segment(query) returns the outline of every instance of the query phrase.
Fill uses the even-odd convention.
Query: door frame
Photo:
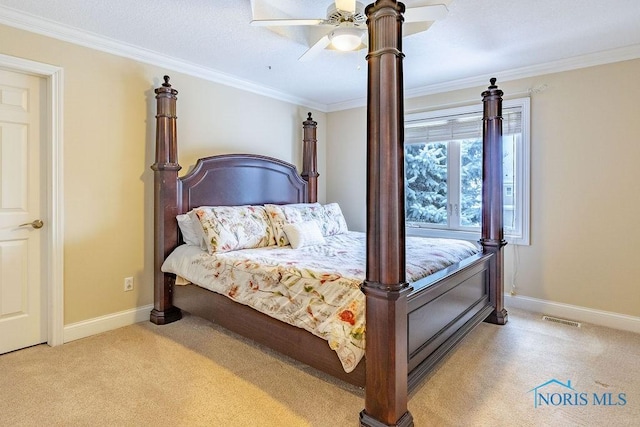
[[[45,274],[41,277],[49,277],[47,283],[41,282],[42,290],[46,295],[47,342],[49,346],[56,346],[64,343],[64,262],[63,213],[64,209],[63,198],[63,68],[52,65],[0,54],[0,68],[10,71],[34,75],[45,79],[47,90],[46,116],[45,120],[46,126],[41,152],[45,157],[46,170],[45,174],[46,178],[45,191],[47,225],[43,229],[45,235],[43,240],[46,250],[46,255],[41,264]]]

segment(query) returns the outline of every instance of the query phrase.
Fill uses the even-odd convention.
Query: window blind
[[[446,142],[451,140],[482,139],[482,111],[470,113],[444,117],[436,117],[405,122],[405,144]],[[515,134],[522,132],[522,111],[521,107],[512,107],[503,109],[503,135]]]

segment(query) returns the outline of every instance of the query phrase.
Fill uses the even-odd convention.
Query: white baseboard
[[[153,309],[153,304],[144,306],[107,315],[79,322],[64,326],[63,338],[65,343],[115,329],[144,321],[149,320],[150,311]]]
[[[561,318],[604,326],[616,329],[640,333],[640,318],[632,316],[566,304],[523,296],[512,296],[505,293],[505,305],[507,309],[511,307],[528,311],[535,312]]]
[[[604,311],[539,299],[523,296],[512,296],[505,293],[505,305],[507,309],[511,307],[524,310],[602,326],[610,327],[616,329],[640,333],[640,318],[617,313]],[[111,314],[64,326],[64,343],[69,342],[111,330],[148,320],[153,305],[147,305],[138,308]]]

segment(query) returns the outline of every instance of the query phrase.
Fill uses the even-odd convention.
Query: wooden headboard
[[[295,166],[277,159],[263,156],[244,154],[230,154],[199,159],[191,172],[180,179],[179,192],[181,196],[179,211],[183,213],[200,206],[207,206],[257,205],[268,203],[281,204],[306,202],[308,198],[307,184],[298,173]]]

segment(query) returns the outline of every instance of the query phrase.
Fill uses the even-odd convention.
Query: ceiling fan
[[[332,47],[341,51],[354,51],[365,47],[367,42],[365,35],[367,31],[366,16],[364,12],[365,6],[360,2],[353,0],[335,0],[327,9],[327,18],[311,19],[266,19],[252,20],[250,25],[257,26],[320,26],[329,27],[330,31],[306,51],[298,60],[305,61],[310,60],[327,47]],[[446,5],[441,4],[413,7],[407,7],[404,17],[406,23],[418,23],[431,22],[444,17],[448,11]],[[426,26],[410,33],[413,33],[426,30]],[[405,30],[405,35],[409,34]]]

